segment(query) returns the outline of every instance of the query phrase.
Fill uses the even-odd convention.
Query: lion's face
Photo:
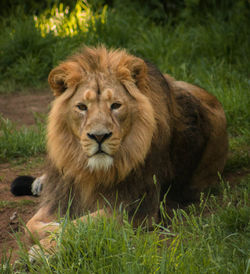
[[[56,166],[64,175],[73,176],[79,175],[79,181],[93,176],[100,183],[106,182],[109,184],[123,180],[131,170],[144,163],[146,156],[150,149],[156,126],[155,113],[150,99],[147,95],[147,69],[143,60],[130,55],[123,51],[108,51],[104,48],[92,49],[87,48],[80,54],[61,64],[50,73],[49,82],[56,97],[49,116],[47,145],[49,157]]]
[[[85,81],[79,84],[75,93],[68,105],[68,123],[73,133],[78,140],[84,153],[87,155],[87,165],[90,170],[93,171],[101,169],[106,170],[112,166],[117,153],[120,149],[126,136],[130,131],[131,125],[134,118],[133,116],[137,109],[136,103],[134,99],[128,96],[127,92],[123,86],[115,79],[111,77],[106,77],[100,74],[101,75],[89,75]]]

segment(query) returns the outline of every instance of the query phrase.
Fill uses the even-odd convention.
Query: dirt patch
[[[35,124],[34,113],[47,113],[49,109],[50,103],[53,98],[51,91],[46,90],[38,93],[28,94],[21,94],[21,93],[6,95],[0,95],[0,114],[2,114],[4,118],[7,118],[21,125],[30,125]]]
[[[37,206],[39,202],[39,198],[29,196],[15,197],[10,191],[10,186],[12,181],[19,175],[23,173],[26,167],[25,164],[14,166],[14,167],[9,164],[1,164],[0,167],[0,259],[7,250],[15,249],[13,250],[17,250],[17,245],[16,240],[14,236],[16,232],[23,232],[23,223],[26,223],[35,212],[37,210]],[[35,167],[32,171],[32,175],[35,176],[41,175],[43,169]],[[14,261],[17,255],[15,252],[13,255],[13,259]]]

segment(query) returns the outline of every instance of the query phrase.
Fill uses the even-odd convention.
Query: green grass
[[[7,208],[17,208],[17,207],[19,208],[25,206],[35,205],[35,202],[30,200],[27,200],[23,199],[25,200],[15,201],[9,201],[1,200],[0,203],[0,212]]]
[[[0,116],[0,162],[6,162],[12,159],[19,157],[23,158],[40,154],[45,152],[45,130],[44,121],[40,121],[38,117],[37,121],[36,126],[30,127],[23,127],[19,128],[11,121]]]
[[[134,230],[124,214],[123,226],[114,218],[99,218],[98,222],[90,218],[87,223],[78,222],[76,227],[65,219],[62,223],[63,231],[59,236],[55,236],[58,246],[58,251],[53,255],[48,257],[44,255],[44,249],[37,258],[37,263],[29,263],[27,252],[22,248],[20,252],[21,256],[15,270],[22,272],[28,269],[30,273],[236,273],[249,273],[250,267],[249,255],[250,249],[250,226],[249,187],[250,177],[248,176],[232,191],[227,183],[222,182],[220,187],[221,195],[208,198],[202,195],[199,204],[189,206],[186,210],[179,209],[175,211],[171,223],[167,228],[157,225],[153,231],[148,232],[140,227]],[[1,266],[6,268],[10,274],[13,269],[9,262],[7,257]]]
[[[235,136],[234,137],[230,136],[229,143],[229,156],[226,164],[225,171],[228,172],[234,172],[241,168],[246,168],[250,166],[250,145],[249,147],[250,141],[250,133],[249,129],[243,129],[239,135]]]

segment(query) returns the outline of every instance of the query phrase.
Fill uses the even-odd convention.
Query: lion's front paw
[[[32,246],[29,251],[29,261],[32,263],[42,258],[43,257],[47,257],[55,253],[57,245],[55,237],[51,235],[41,240],[40,240],[39,244],[35,245]]]

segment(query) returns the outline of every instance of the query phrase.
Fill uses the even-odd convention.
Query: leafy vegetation
[[[0,93],[12,92],[30,87],[41,88],[47,87],[46,79],[49,71],[68,55],[78,50],[82,44],[91,45],[103,44],[110,48],[122,47],[134,54],[153,62],[163,71],[175,77],[201,86],[217,96],[224,108],[226,113],[230,138],[230,154],[225,172],[249,171],[250,159],[250,96],[249,63],[250,57],[249,38],[249,3],[243,0],[195,1],[191,0],[165,1],[156,0],[116,1],[78,1],[73,5],[71,1],[48,1],[41,3],[31,1],[28,7],[17,1],[20,5],[16,8],[7,9],[7,16],[0,17]],[[119,225],[115,219],[100,219],[99,223],[89,219],[88,225],[80,223],[76,227],[64,220],[65,231],[57,237],[59,250],[55,255],[48,258],[42,254],[38,264],[30,264],[26,251],[22,249],[21,262],[16,268],[24,273],[26,265],[31,273],[199,273],[250,273],[249,249],[250,217],[249,196],[250,178],[248,174],[233,191],[223,180],[218,196],[201,197],[200,205],[192,205],[184,210],[176,209],[168,227],[155,226],[154,231],[146,232],[141,228],[134,230],[124,217],[124,225]],[[16,157],[25,157],[39,154],[45,151],[45,139],[44,122],[38,119],[37,126],[28,128],[19,128],[11,122],[0,117],[0,162],[7,161]],[[0,267],[0,272],[12,273],[13,269],[8,258],[4,258]]]

